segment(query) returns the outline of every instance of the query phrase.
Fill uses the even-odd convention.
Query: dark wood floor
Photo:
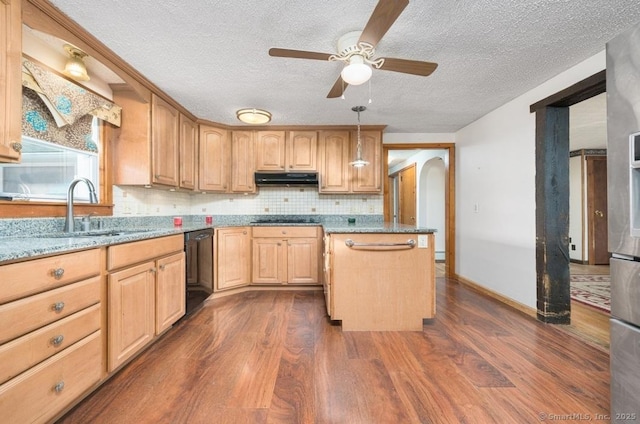
[[[437,318],[426,321],[422,332],[345,332],[328,321],[321,292],[253,292],[217,299],[179,324],[59,422],[64,423],[467,423],[539,423],[543,417],[556,422],[574,422],[576,416],[588,414],[594,420],[609,413],[609,354],[553,326],[542,323],[455,282],[437,278]]]

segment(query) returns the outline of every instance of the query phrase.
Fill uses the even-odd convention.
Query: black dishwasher
[[[184,232],[184,238],[186,269],[186,314],[189,315],[199,308],[207,297],[209,297],[213,291],[213,229],[205,229],[196,231]]]

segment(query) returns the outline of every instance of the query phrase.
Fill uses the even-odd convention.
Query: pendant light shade
[[[358,116],[357,131],[357,147],[356,156],[355,160],[349,163],[352,167],[359,168],[369,165],[369,162],[362,158],[362,152],[360,124],[360,112],[366,110],[366,106],[355,106],[351,109],[356,112]]]

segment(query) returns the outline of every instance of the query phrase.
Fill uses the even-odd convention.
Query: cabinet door
[[[21,0],[11,0],[9,1],[0,1],[0,52],[3,58],[0,63],[0,162],[19,162],[21,146],[21,115],[22,94],[21,79],[22,31]]]
[[[152,94],[152,183],[178,187],[179,171],[179,124],[178,111],[169,104],[157,96]]]
[[[254,174],[255,172],[255,139],[253,131],[232,131],[231,166],[231,192],[251,193],[255,192]]]
[[[287,243],[288,284],[317,284],[319,280],[319,244],[317,238],[290,238]]]
[[[180,157],[180,182],[179,187],[193,191],[196,187],[196,173],[197,143],[198,135],[197,124],[185,116],[180,113],[180,147],[179,151]]]
[[[184,251],[170,256],[157,260],[157,267],[156,290],[156,309],[155,326],[156,334],[160,334],[167,329],[186,313],[185,258]]]
[[[250,264],[250,238],[248,228],[244,227],[239,227],[235,228],[228,228],[216,230],[216,248],[213,253],[216,255],[215,270],[216,289],[220,290],[249,284]]]
[[[252,283],[259,284],[282,284],[287,282],[286,249],[286,241],[278,238],[253,238],[253,258]]]
[[[319,190],[320,193],[346,193],[350,191],[349,182],[349,170],[350,152],[349,131],[322,131],[320,134],[320,172],[319,179],[320,183]]]
[[[363,159],[369,162],[369,165],[358,168],[351,168],[352,181],[351,188],[352,192],[361,193],[380,193],[382,190],[382,144],[381,133],[377,131],[361,131],[361,150]],[[356,157],[357,147],[357,132],[352,132],[352,146],[351,157]]]
[[[209,192],[227,192],[230,188],[229,180],[230,176],[229,170],[230,160],[230,147],[228,133],[226,130],[210,126],[200,125],[199,138],[199,173],[198,184],[199,190]]]
[[[281,171],[285,170],[285,131],[257,131],[256,148],[256,171]]]
[[[317,171],[317,162],[318,140],[317,132],[313,131],[291,131],[288,135],[286,152],[287,156],[286,165],[286,170],[307,171]]]
[[[153,339],[155,327],[155,262],[150,262],[109,274],[108,303],[108,353],[108,368],[110,372],[114,370],[137,352]]]

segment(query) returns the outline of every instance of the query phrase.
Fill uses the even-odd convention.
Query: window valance
[[[52,116],[58,127],[73,124],[81,118],[89,114],[119,127],[121,120],[121,107],[115,104],[109,100],[90,92],[82,87],[61,77],[26,59],[23,59],[22,85],[35,92],[50,111]]]

